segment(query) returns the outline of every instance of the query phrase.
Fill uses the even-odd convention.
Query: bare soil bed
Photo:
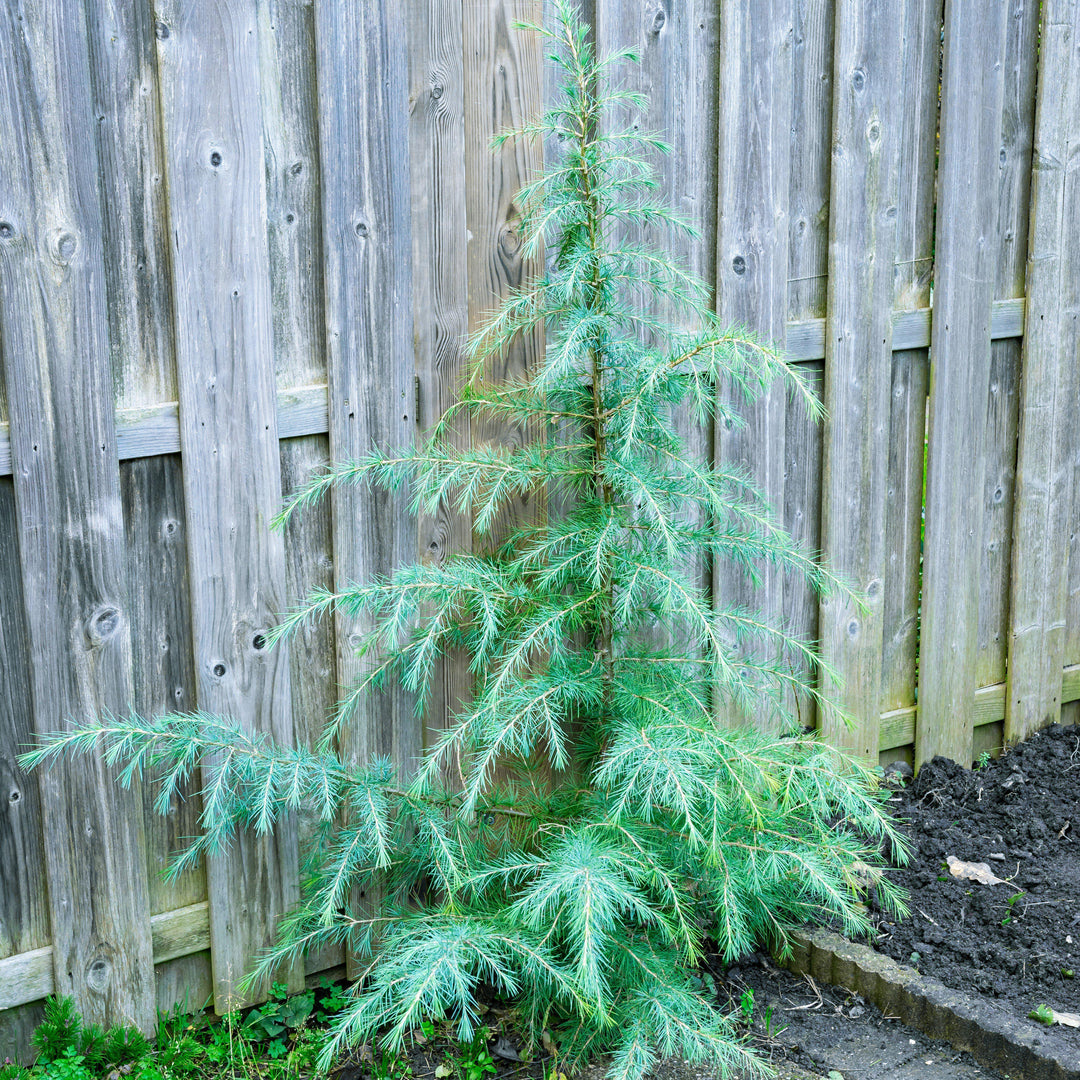
[[[1044,1003],[1059,1012],[1080,1013],[1080,726],[1053,726],[980,768],[968,770],[945,758],[935,758],[894,794],[893,808],[911,838],[913,853],[909,866],[889,872],[891,877],[910,891],[911,919],[898,923],[880,917],[875,948],[957,990],[980,992],[1020,1018]],[[1002,883],[986,884],[953,876],[948,861],[950,856],[968,863],[985,863]],[[1056,1026],[1054,1033],[1080,1047],[1080,1029]]]

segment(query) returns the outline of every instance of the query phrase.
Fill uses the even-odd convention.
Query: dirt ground
[[[956,989],[979,992],[1020,1018],[1044,1003],[1063,1013],[1080,1013],[1080,726],[1051,727],[979,769],[968,770],[938,757],[921,768],[918,777],[896,792],[893,805],[897,816],[906,821],[914,852],[908,866],[889,875],[910,891],[912,918],[899,923],[880,919],[876,949]],[[984,863],[1002,883],[988,885],[951,874],[949,857],[969,863]],[[1054,1033],[1080,1047],[1080,1029],[1056,1025]]]
[[[769,958],[755,953],[728,969],[723,988],[736,1010],[744,989],[751,988],[754,998],[752,1038],[760,1054],[772,1065],[783,1080],[895,1080],[1004,1080],[998,1073],[980,1066],[969,1056],[881,1014],[873,1005],[843,989],[821,986],[808,977],[798,977],[777,968]]]

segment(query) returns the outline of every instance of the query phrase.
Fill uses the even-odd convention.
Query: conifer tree
[[[468,515],[490,551],[399,568],[390,578],[314,594],[275,630],[275,641],[337,608],[368,615],[373,628],[360,647],[367,671],[341,702],[316,751],[284,746],[206,713],[87,721],[49,738],[24,760],[29,764],[101,743],[126,780],[147,771],[158,776],[161,810],[202,765],[203,834],[177,859],[174,874],[225,846],[236,829],[272,830],[280,817],[303,807],[322,824],[299,907],[281,924],[278,944],[258,962],[258,976],[307,951],[337,941],[368,960],[327,1051],[369,1039],[395,1050],[423,1020],[451,1018],[462,1041],[474,1037],[485,993],[511,1000],[529,1039],[550,1031],[569,1065],[609,1052],[611,1080],[639,1080],[666,1054],[754,1072],[760,1068],[695,972],[711,941],[727,961],[762,943],[783,950],[793,925],[833,918],[852,936],[869,930],[862,894],[869,882],[885,909],[902,910],[902,899],[878,870],[882,846],[904,857],[874,772],[804,733],[784,706],[790,690],[818,700],[815,649],[749,611],[704,593],[688,569],[694,559],[730,560],[752,578],[766,562],[803,577],[816,589],[838,588],[814,558],[785,533],[749,477],[737,467],[694,463],[668,421],[674,408],[690,408],[701,421],[739,425],[738,398],[749,403],[779,379],[816,415],[816,397],[774,350],[717,322],[706,288],[660,251],[632,239],[642,227],[687,230],[656,198],[647,156],[666,149],[656,137],[618,125],[620,112],[643,103],[611,79],[630,51],[599,59],[572,7],[563,1],[549,40],[562,83],[558,101],[534,123],[509,138],[542,138],[559,153],[522,192],[526,256],[547,250],[547,270],[505,302],[469,343],[471,374],[456,403],[417,448],[376,448],[363,460],[336,464],[309,484],[282,513],[283,521],[339,483],[407,487],[414,509],[430,513],[447,504]],[[476,689],[411,776],[399,776],[385,759],[351,765],[334,750],[362,695],[400,679],[422,713],[435,663],[451,650],[467,654]],[[483,373],[519,336],[544,329],[544,362],[525,379],[492,385]],[[538,433],[527,445],[455,447],[454,428],[477,418],[505,420]],[[561,510],[497,536],[498,512],[509,500],[543,491]],[[384,901],[374,914],[350,913],[350,895],[378,882]],[[754,723],[720,722],[738,712]],[[648,313],[674,310],[675,323]]]

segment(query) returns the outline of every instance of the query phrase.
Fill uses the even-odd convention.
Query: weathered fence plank
[[[990,376],[990,315],[997,255],[988,239],[995,235],[998,204],[996,188],[980,179],[994,172],[999,158],[1007,12],[996,0],[961,6],[946,0],[945,19],[950,31],[945,36],[941,90],[941,118],[937,221],[950,223],[935,238],[935,284],[929,400],[928,461],[918,699],[921,722],[916,729],[916,764],[942,753],[959,761],[971,758],[978,608],[977,580],[981,538],[984,435]],[[971,79],[972,70],[984,73],[980,80]]]
[[[1005,681],[1010,598],[1009,589],[1020,387],[1021,342],[995,340],[991,345],[991,373],[986,418],[981,549],[975,679],[978,687]],[[1039,12],[1037,4],[1016,5],[1007,21],[1003,100],[999,148],[997,243],[993,245],[996,259],[995,299],[1024,296],[1030,198],[1030,185],[1035,104],[1035,61]],[[980,733],[980,739],[989,739],[995,747],[1001,747],[1001,730]]]
[[[720,83],[717,248],[716,272],[717,310],[725,323],[741,326],[783,347],[787,300],[791,139],[793,14],[791,0],[771,0],[756,5],[723,4],[720,23]],[[779,516],[783,508],[787,391],[777,387],[745,413],[747,424],[741,432],[716,423],[714,460],[747,468]],[[741,570],[718,561],[713,574],[714,603],[719,607],[747,606],[761,610],[771,623],[782,620],[782,576],[770,567],[762,568],[762,589],[750,590]]]
[[[464,348],[468,325],[468,289],[465,167],[463,22],[461,0],[409,0],[407,7],[410,118],[409,137],[411,167],[413,299],[417,423],[419,432],[427,431],[455,401],[465,370]],[[416,549],[421,560],[440,565],[453,556],[472,551],[471,521],[445,501],[434,515],[419,515]],[[448,656],[436,665],[425,715],[425,741],[432,741],[469,696],[473,684],[465,656]],[[471,434],[465,421],[454,433],[454,446],[468,448]],[[453,779],[454,762],[449,762],[446,771],[447,782]]]
[[[824,367],[825,344],[830,204],[830,146],[833,106],[834,4],[829,0],[796,0],[793,6],[791,147],[788,228],[787,336],[785,344],[787,355],[794,359],[799,342],[793,325],[806,326],[810,320],[821,327],[820,345],[801,369],[821,397]],[[788,402],[784,446],[783,526],[810,551],[818,551],[821,543],[821,485],[823,425],[810,419],[801,403]],[[819,598],[800,576],[784,575],[782,608],[789,632],[805,640],[818,640]],[[787,695],[803,727],[815,727],[818,722],[816,703],[805,695]]]
[[[313,6],[300,0],[259,0],[259,64],[267,190],[267,224],[272,304],[274,368],[279,397],[280,458],[283,494],[286,498],[327,464],[329,451],[326,437],[284,438],[280,416],[280,397],[287,389],[326,382],[325,314],[322,272],[322,212],[319,187],[318,98],[315,57],[315,18]],[[338,697],[333,620],[321,620],[308,623],[289,641],[290,681],[294,736],[299,744],[315,747]],[[285,532],[286,600],[290,606],[302,601],[313,589],[333,587],[330,506],[324,502],[293,518]],[[304,957],[307,972],[340,966],[345,954],[339,945]],[[317,824],[302,813],[297,817],[299,848],[303,860],[317,836]]]
[[[892,13],[854,0],[842,0],[836,8],[829,262],[829,301],[825,369],[825,406],[829,419],[824,448],[822,503],[822,544],[825,561],[851,586],[853,596],[825,596],[821,603],[820,646],[823,660],[839,675],[838,686],[827,675],[823,687],[838,709],[826,708],[821,725],[824,738],[875,764],[878,756],[883,621],[884,535],[888,465],[892,345],[891,340],[902,124],[901,77],[902,40],[894,31]]]
[[[203,0],[193,4],[161,3],[157,31],[172,229],[180,422],[198,706],[289,743],[292,739],[288,649],[267,650],[264,634],[286,604],[283,542],[268,527],[282,500],[272,350],[271,294],[266,229],[265,165],[258,80],[239,74],[258,70],[258,27],[254,0],[231,4]],[[240,835],[230,851],[210,858],[207,865],[215,1007],[220,1013],[242,1002],[236,985],[256,954],[273,941],[275,921],[297,898],[297,840],[294,825],[285,819],[271,836]],[[302,965],[294,964],[279,976],[293,988],[302,985]]]
[[[539,259],[533,265],[522,259],[519,229],[521,210],[516,201],[518,189],[539,170],[543,150],[536,140],[509,140],[493,154],[491,139],[532,119],[543,106],[542,42],[534,32],[515,28],[519,22],[542,23],[543,6],[540,0],[471,0],[463,4],[465,171],[469,332],[475,331],[502,299],[540,269]],[[537,366],[543,350],[543,332],[536,332],[516,342],[501,360],[490,364],[486,376],[494,380],[520,377]],[[526,428],[484,420],[473,424],[472,442],[516,445],[532,437]],[[527,495],[508,505],[495,521],[494,536],[543,512],[536,499]],[[491,548],[490,539],[481,546]]]
[[[319,118],[329,399],[330,455],[337,462],[362,456],[375,444],[385,447],[408,445],[414,437],[414,371],[411,310],[406,47],[401,12],[385,6],[346,4],[337,9],[327,4],[316,9],[316,57],[319,85]],[[338,588],[388,572],[415,556],[416,533],[402,495],[357,487],[339,488],[332,495],[334,582]],[[363,699],[341,739],[344,752],[355,762],[386,755],[406,774],[413,766],[421,750],[421,733],[406,692],[396,687]],[[368,622],[339,612],[335,621],[339,682],[350,684],[360,673],[354,650]]]
[[[918,344],[904,339],[900,319],[894,316],[889,429],[889,462],[886,495],[882,673],[880,707],[883,712],[914,705],[919,622],[921,552],[929,330]],[[894,306],[914,314],[928,306],[933,269],[933,240],[942,0],[906,0],[903,11],[902,108]]]
[[[37,778],[26,774],[16,765],[16,754],[31,741],[34,725],[30,677],[30,653],[18,553],[19,546],[13,481],[0,479],[0,597],[0,756],[0,866],[4,878],[0,894],[0,959],[47,947],[51,939],[48,906],[41,799]],[[0,1058],[15,1057],[29,1041],[40,1010],[26,1008],[0,1012]]]
[[[109,340],[115,404],[118,409],[145,407],[176,399],[176,385],[171,281],[169,263],[164,151],[159,119],[160,104],[156,65],[154,11],[151,2],[129,3],[106,0],[86,7],[94,118],[97,122],[97,151],[104,217],[105,284],[108,292]]]
[[[23,12],[8,4],[0,12],[0,305],[4,375],[11,429],[19,544],[37,731],[54,730],[70,718],[126,709],[132,695],[130,627],[123,562],[123,531],[113,413],[103,275],[102,225],[86,37],[81,7],[45,2]],[[99,756],[62,764],[39,776],[56,988],[73,997],[88,1022],[125,1015],[148,1030],[155,1024],[153,973],[138,791],[117,791]]]
[[[196,680],[194,665],[181,463],[178,456],[162,456],[121,463],[120,476],[131,612],[134,710],[147,717],[189,709],[194,705]],[[201,802],[196,783],[183,796],[174,798],[167,818],[155,812],[156,789],[148,783],[143,793],[149,902],[152,916],[206,901],[206,870],[202,865],[170,883],[162,878],[173,856],[198,833]],[[208,954],[163,962],[156,959],[156,1003],[164,1008],[185,997],[201,1007],[213,993]]]
[[[641,60],[611,73],[615,83],[647,95],[649,105],[643,114],[637,109],[621,118],[645,131],[659,133],[672,152],[654,155],[652,163],[658,183],[657,198],[674,207],[700,234],[695,238],[665,230],[642,229],[633,239],[666,250],[678,263],[705,281],[712,281],[716,252],[716,141],[718,98],[717,50],[719,23],[717,6],[699,0],[686,4],[655,0],[608,0],[596,9],[596,43],[601,56],[631,47]],[[708,467],[711,460],[714,438],[711,424],[700,424],[688,408],[674,410],[670,421],[692,459]],[[692,582],[707,595],[711,588],[711,560],[701,555],[686,568]],[[671,302],[656,301],[650,313],[679,325],[680,309]],[[705,525],[707,516],[696,508],[689,518],[698,527]],[[657,641],[668,640],[664,632],[654,631]]]
[[[1080,395],[1080,229],[1080,184],[1074,160],[1080,155],[1080,2],[1055,0],[1042,6],[1039,84],[1031,197],[1031,230],[1027,263],[1028,321],[1023,350],[1016,493],[1014,501],[1008,675],[1004,737],[1010,741],[1022,739],[1041,726],[1059,720],[1061,707],[1061,672],[1065,662],[1067,567],[1070,525],[1074,513],[1072,483],[1074,462],[1080,457],[1080,436],[1074,410]]]

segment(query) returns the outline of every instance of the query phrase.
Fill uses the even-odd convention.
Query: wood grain
[[[1021,341],[992,342],[991,394],[988,400],[983,497],[982,562],[979,572],[979,625],[977,642],[976,681],[979,686],[1006,680],[1010,592],[1010,578],[1021,363]],[[1014,7],[1008,20],[999,155],[995,299],[1024,296],[1030,201],[1035,100],[1035,56],[1038,34],[1039,5],[1025,4]]]
[[[14,757],[31,741],[34,725],[29,662],[30,657],[19,563],[14,486],[11,479],[0,479],[0,550],[10,557],[0,559],[0,708],[0,865],[3,869],[3,886],[0,890],[0,959],[49,945],[50,935],[41,799],[37,777],[24,774]],[[0,1013],[0,1058],[21,1059],[30,1052],[32,1031],[40,1017],[40,1008],[24,1007]],[[48,966],[51,975],[51,949]]]
[[[412,221],[413,310],[417,414],[414,418],[419,432],[428,430],[456,400],[465,371],[464,348],[468,325],[468,235],[466,223],[463,29],[462,0],[409,0],[406,19],[409,73],[409,135]],[[471,521],[445,501],[434,515],[420,514],[417,526],[417,549],[420,560],[438,565],[472,550]],[[470,695],[473,682],[465,656],[449,656],[436,665],[424,720],[426,742],[431,742]],[[467,449],[472,439],[466,422],[455,433],[454,446]],[[459,781],[455,762],[448,762],[443,779],[450,783]]]
[[[1043,5],[1040,39],[1041,72],[1035,131],[1035,159],[1032,171],[1031,226],[1027,264],[1028,328],[1023,347],[1016,495],[1012,522],[1011,600],[1005,738],[1013,742],[1060,718],[1062,699],[1059,675],[1065,662],[1066,608],[1070,524],[1075,532],[1073,463],[1080,459],[1080,435],[1066,413],[1080,398],[1080,286],[1080,239],[1075,223],[1080,219],[1080,186],[1073,163],[1080,149],[1080,3],[1059,1]]]
[[[197,697],[199,708],[233,718],[286,744],[292,741],[288,649],[266,650],[263,634],[285,605],[284,544],[268,527],[281,502],[266,215],[265,166],[258,82],[250,76],[258,67],[257,11],[253,1],[233,4],[204,0],[193,4],[160,4],[157,36],[171,213],[180,422]],[[242,1002],[236,985],[256,954],[272,942],[276,920],[298,897],[296,832],[286,819],[268,837],[239,836],[231,851],[207,860],[215,1008],[222,1012]],[[293,988],[302,986],[302,966],[296,963],[279,976]]]
[[[126,3],[122,0],[102,0],[86,7],[92,98],[90,104],[97,131],[98,174],[102,192],[105,283],[108,295],[109,340],[115,404],[118,409],[145,407],[176,398],[176,377],[172,334],[173,318],[165,176],[156,57],[153,3]]]
[[[648,108],[627,110],[615,121],[644,131],[657,132],[670,149],[670,154],[654,154],[650,160],[658,186],[654,197],[675,209],[698,232],[697,238],[664,230],[642,229],[630,239],[665,252],[679,265],[707,282],[713,279],[716,253],[716,145],[718,94],[718,11],[714,5],[699,1],[684,4],[661,0],[609,0],[596,8],[596,42],[601,57],[631,47],[640,58],[640,64],[627,63],[611,72],[613,83],[647,95]],[[686,407],[674,410],[670,422],[691,459],[706,466],[711,462],[714,438],[711,423],[700,424]],[[707,595],[711,588],[711,560],[700,554],[685,569],[691,581]],[[676,326],[692,327],[692,323],[671,302],[653,301],[649,313]],[[649,630],[658,648],[670,636],[658,628]],[[694,510],[687,517],[694,525],[705,525],[705,516]]]
[[[316,37],[324,247],[323,262],[329,395],[330,456],[335,462],[358,458],[374,445],[392,447],[410,444],[414,436],[414,370],[411,309],[406,48],[401,12],[375,5],[354,5],[342,12],[325,5],[317,8]],[[331,504],[335,587],[387,574],[415,556],[416,534],[402,495],[344,486],[334,491]],[[403,774],[409,774],[421,752],[421,731],[406,693],[398,687],[367,697],[342,735],[342,751],[351,761],[366,762],[378,756],[389,757]],[[335,620],[338,680],[346,686],[359,674],[355,650],[368,622],[338,613]]]
[[[86,39],[81,7],[49,2],[24,10],[12,3],[0,7],[0,313],[4,377],[11,428],[14,488],[35,728],[47,733],[71,718],[127,709],[132,696],[130,621],[123,561],[123,535],[103,272],[103,233]],[[88,1023],[123,1016],[151,1031],[156,1019],[139,793],[119,790],[98,755],[39,773],[56,989],[73,997]]]
[[[463,6],[465,176],[467,233],[468,331],[473,333],[508,294],[541,270],[539,260],[531,265],[521,256],[520,208],[515,201],[519,187],[534,176],[542,161],[542,147],[533,140],[508,140],[499,151],[492,152],[491,138],[530,121],[543,105],[542,45],[536,33],[515,28],[519,22],[541,23],[543,16],[541,0],[468,0]],[[536,332],[518,340],[499,361],[492,361],[486,374],[493,381],[522,376],[539,365],[543,349],[543,333]],[[507,505],[497,519],[491,538],[474,538],[474,548],[488,550],[512,525],[538,519],[544,509],[528,494]],[[474,444],[518,445],[530,439],[527,428],[485,420],[475,423],[471,435]]]
[[[876,765],[883,637],[886,493],[888,472],[892,345],[891,340],[902,123],[901,79],[902,41],[892,30],[892,14],[854,0],[842,0],[836,7],[828,307],[825,368],[825,406],[829,419],[824,448],[822,507],[822,545],[825,561],[849,583],[853,596],[824,596],[821,603],[820,646],[823,659],[839,676],[824,679],[824,690],[837,707],[825,709],[820,729],[827,740]]]
[[[757,4],[724,4],[720,21],[720,84],[716,300],[718,313],[725,323],[744,327],[782,348],[784,344],[789,256],[789,208],[791,177],[792,68],[793,10],[791,0],[771,0]],[[779,516],[784,500],[785,442],[787,411],[786,391],[776,387],[744,413],[747,423],[741,431],[716,424],[714,460],[747,468]],[[773,567],[761,568],[762,589],[752,590],[740,569],[718,562],[713,573],[713,601],[720,607],[740,605],[759,610],[773,626],[782,622],[782,577]],[[760,724],[760,718],[742,718]]]
[[[328,441],[323,435],[284,439],[281,423],[282,395],[290,389],[327,380],[323,278],[321,272],[322,211],[319,182],[318,118],[314,8],[301,0],[259,0],[259,65],[267,187],[267,219],[272,305],[274,366],[278,391],[280,458],[283,497],[287,498],[329,461]],[[300,745],[316,746],[339,692],[332,621],[310,623],[291,639],[289,648],[291,696],[294,736]],[[286,602],[291,609],[314,589],[333,587],[330,505],[321,504],[294,518],[284,535],[286,559]],[[320,970],[345,962],[342,948],[333,948],[304,957],[305,971]],[[316,832],[315,823],[301,811],[297,823],[301,861],[310,852]],[[328,425],[324,396],[322,417]]]
[[[824,359],[830,211],[830,146],[833,121],[833,65],[835,5],[828,0],[796,0],[793,5],[791,149],[788,228],[787,332],[785,354],[794,360],[800,341],[795,326],[820,325],[820,345],[816,340],[812,362]],[[813,552],[821,549],[821,483],[823,426],[809,419],[801,406],[789,402],[784,447],[785,470],[783,523],[788,532]],[[783,579],[782,611],[789,632],[806,641],[819,640],[819,597],[799,575],[786,574]],[[802,694],[797,701],[789,694],[801,726],[814,728],[819,723],[815,701]],[[821,396],[823,365],[811,362],[802,368]]]
[[[937,220],[950,224],[935,237],[934,317],[932,327],[923,589],[918,698],[921,722],[916,730],[916,766],[940,753],[962,762],[971,754],[979,594],[972,588],[979,570],[986,405],[990,381],[990,315],[996,271],[997,190],[979,179],[993,171],[999,163],[1007,17],[1004,7],[994,2],[959,5],[946,0],[945,20],[950,29],[944,43]],[[973,70],[985,73],[981,80],[971,80]]]
[[[315,749],[340,692],[336,671],[334,628],[331,620],[310,620],[290,639],[291,689],[296,743]],[[328,504],[320,504],[291,519],[284,532],[286,556],[286,600],[291,608],[317,588],[330,589],[333,585],[333,569],[330,509]],[[283,497],[287,499],[329,461],[329,447],[325,435],[281,441],[281,469]],[[339,945],[305,956],[305,972],[319,971],[344,964],[344,953]],[[299,848],[302,866],[311,851],[317,835],[317,822],[301,811],[298,817]]]
[[[930,326],[927,321],[925,335],[917,339],[905,335],[906,326],[929,305],[933,265],[934,218],[942,6],[941,0],[909,0],[903,5],[901,79],[901,135],[895,265],[895,307],[909,314],[893,316],[889,434],[889,463],[887,472],[882,626],[883,630],[880,705],[883,712],[914,704],[915,699],[921,581],[922,519]]]

